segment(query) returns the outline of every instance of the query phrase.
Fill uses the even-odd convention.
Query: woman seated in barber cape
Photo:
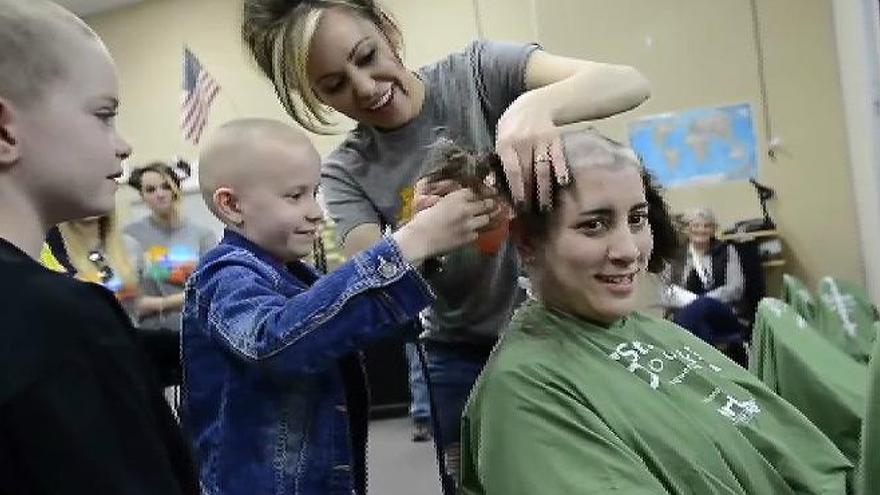
[[[848,494],[851,464],[826,437],[797,410],[711,346],[671,322],[636,312],[636,288],[646,272],[658,272],[673,254],[674,236],[663,200],[633,151],[588,130],[563,135],[564,150],[573,182],[554,190],[552,211],[519,213],[510,228],[530,280],[531,298],[517,312],[473,390],[462,421],[462,493],[498,495],[655,494]]]

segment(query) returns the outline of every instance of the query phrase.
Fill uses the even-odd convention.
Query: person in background
[[[430,441],[432,437],[430,399],[421,359],[417,342],[408,342],[404,344],[408,368],[408,380],[410,395],[409,415],[412,422],[411,440],[415,442],[423,442]]]
[[[56,253],[59,260],[65,260],[67,272],[79,279],[88,282],[97,283],[112,291],[129,315],[133,315],[136,305],[139,287],[136,269],[129,258],[129,253],[133,251],[134,241],[122,235],[117,228],[115,213],[79,220],[74,220],[62,223],[58,227],[63,246],[63,254]]]
[[[717,346],[728,353],[731,358],[745,366],[746,358],[741,342],[747,333],[747,315],[740,313],[745,311],[742,307],[745,285],[743,269],[737,250],[732,243],[720,241],[716,236],[718,225],[714,213],[709,208],[699,208],[687,215],[685,231],[688,242],[682,257],[672,262],[663,278],[667,283],[663,285],[662,304],[670,310],[673,320],[705,341]]]
[[[321,181],[329,213],[336,223],[345,253],[350,256],[376,243],[386,231],[399,229],[412,217],[423,198],[448,193],[450,184],[431,184],[420,190],[414,184],[426,171],[427,148],[442,136],[476,152],[496,151],[501,158],[518,204],[524,209],[550,206],[547,197],[554,183],[568,180],[559,137],[561,125],[603,118],[634,108],[649,98],[649,83],[635,68],[563,57],[543,51],[538,45],[481,40],[416,71],[403,65],[402,34],[390,13],[374,0],[245,0],[241,33],[263,74],[273,83],[277,96],[290,116],[308,130],[326,133],[334,111],[353,119],[358,124],[324,162]],[[444,485],[456,477],[461,412],[466,398],[500,332],[523,295],[517,285],[518,262],[513,247],[506,240],[489,253],[472,244],[446,255],[441,269],[427,269],[439,264],[426,263],[426,274],[438,298],[426,314],[423,336],[438,429],[434,436],[442,450]],[[493,224],[506,213],[498,209],[493,216]]]
[[[137,272],[130,256],[137,252],[136,241],[119,232],[115,212],[105,215],[60,223],[48,236],[46,245],[50,256],[57,261],[61,271],[84,281],[99,284],[111,291],[134,323],[137,319],[136,310],[140,288]],[[158,382],[165,387],[179,385],[181,372],[179,353],[179,339],[158,331],[135,329],[136,334],[157,373]],[[166,390],[166,397],[176,413],[177,406],[176,389]]]
[[[41,264],[47,268],[60,273],[67,273],[69,268],[69,263],[63,263],[58,259],[57,254],[64,251],[63,243],[57,230],[57,226],[52,226],[42,247],[39,258]],[[53,245],[53,238],[55,241]]]
[[[141,295],[135,309],[139,327],[143,329],[168,330],[179,332],[184,293],[182,288],[201,256],[218,242],[212,230],[187,220],[181,207],[181,179],[176,171],[163,162],[155,162],[133,170],[129,179],[129,185],[137,191],[150,211],[149,215],[126,226],[123,232],[137,242],[133,255],[139,275]]]

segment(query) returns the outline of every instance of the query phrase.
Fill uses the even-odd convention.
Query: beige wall
[[[538,34],[546,49],[587,58],[628,63],[641,69],[652,82],[652,100],[633,112],[601,123],[599,127],[618,138],[626,139],[626,123],[635,117],[708,105],[741,102],[751,102],[758,140],[761,144],[758,180],[776,189],[777,197],[771,204],[771,213],[786,243],[788,263],[785,270],[804,278],[812,285],[824,274],[836,275],[864,285],[864,279],[843,116],[831,7],[829,0],[758,0],[764,49],[768,100],[774,133],[784,143],[775,162],[767,159],[757,66],[749,3],[741,0],[677,0],[662,2],[643,0],[556,0],[539,3]],[[722,224],[760,215],[759,204],[751,186],[745,182],[667,191],[670,206],[679,211],[705,204],[714,207]]]
[[[778,191],[771,210],[789,248],[787,269],[813,283],[826,273],[864,284],[842,106],[830,0],[758,0],[766,58],[767,89],[774,131],[784,142],[776,162],[767,159],[749,2],[741,0],[613,0],[479,0],[479,24],[488,39],[538,40],[550,52],[591,59],[631,64],[642,70],[653,83],[653,98],[636,111],[598,124],[616,138],[627,140],[626,123],[636,117],[703,106],[742,102],[751,102],[761,149],[758,178]],[[89,19],[116,57],[122,77],[123,105],[119,124],[136,146],[132,164],[176,154],[194,159],[195,149],[183,141],[178,130],[182,44],[187,43],[224,87],[213,110],[208,130],[233,117],[258,116],[285,119],[269,85],[256,73],[245,54],[238,37],[240,0],[156,0]],[[416,67],[462,47],[478,33],[474,0],[386,0],[404,28],[407,63]],[[707,203],[715,208],[723,224],[760,215],[756,196],[748,183],[730,183],[725,185],[668,191],[669,202],[678,211]],[[327,153],[340,137],[319,137],[317,147]]]
[[[877,22],[880,5],[875,0],[833,0],[837,52],[840,62],[844,104],[854,191],[857,206],[862,249],[862,253],[876,253],[880,252],[880,180],[880,114],[876,106],[880,101],[880,44]],[[880,258],[868,255],[865,260],[866,284],[875,303],[880,303]]]
[[[858,231],[843,113],[830,3],[825,0],[775,0],[758,2],[766,22],[764,29],[766,38],[768,97],[771,102],[776,133],[785,141],[777,162],[763,166],[763,177],[777,188],[780,198],[775,209],[790,249],[796,272],[807,273],[812,282],[822,275],[832,275],[851,280],[861,285],[865,284],[862,255],[859,245]]]

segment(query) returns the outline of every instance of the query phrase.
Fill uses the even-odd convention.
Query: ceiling
[[[117,8],[142,2],[144,0],[53,0],[57,3],[67,8],[80,16],[85,16]]]

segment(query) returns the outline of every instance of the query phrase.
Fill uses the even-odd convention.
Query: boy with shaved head
[[[451,193],[415,216],[404,226],[323,277],[300,260],[309,254],[323,215],[316,197],[320,175],[320,157],[303,133],[275,121],[251,119],[227,123],[208,142],[200,155],[200,187],[208,206],[227,227],[221,244],[204,256],[187,284],[183,320],[183,347],[185,421],[195,443],[202,485],[217,494],[364,494],[367,415],[367,390],[358,350],[372,342],[395,334],[432,302],[433,292],[415,268],[422,260],[473,241],[488,221],[493,201],[479,198],[466,189]]]
[[[44,0],[0,0],[0,318],[3,344],[0,348],[0,493],[31,494],[177,494],[198,492],[187,448],[140,349],[123,310],[108,291],[46,269],[37,262],[48,229],[59,222],[108,213],[112,209],[122,160],[130,154],[130,147],[115,129],[114,120],[118,103],[118,82],[113,62],[97,35],[72,13]]]

